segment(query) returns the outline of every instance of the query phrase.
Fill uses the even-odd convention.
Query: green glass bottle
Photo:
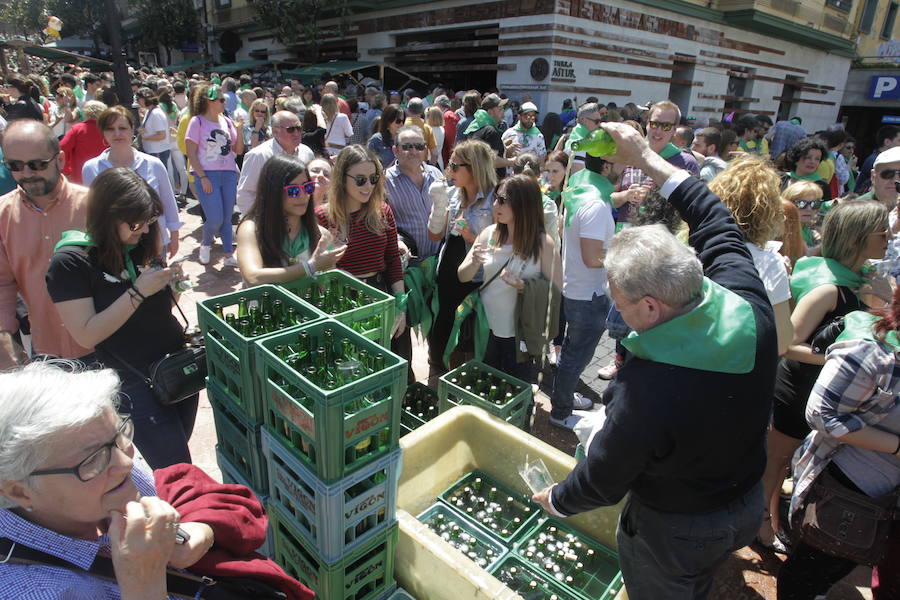
[[[272,302],[273,302],[270,292],[266,291],[261,294],[260,311],[263,315],[267,314],[271,315],[273,308]]]
[[[271,313],[267,313],[262,316],[262,323],[260,329],[265,333],[271,333],[277,330],[276,324]]]
[[[249,318],[253,326],[256,327],[261,324],[261,315],[258,304],[252,305],[249,310]]]
[[[298,344],[297,351],[301,358],[302,359],[306,359],[310,355],[311,351],[311,339],[310,335],[308,331],[301,331],[298,336]]]
[[[385,357],[382,353],[378,353],[373,357],[372,372],[375,373],[379,373],[385,369]]]
[[[233,329],[237,330],[238,327],[237,318],[233,313],[226,314],[226,323]]]
[[[614,155],[616,151],[616,144],[612,137],[604,129],[597,129],[592,132],[586,137],[572,143],[572,149],[577,152],[583,151],[590,155],[595,157],[610,156]]]
[[[304,373],[305,378],[315,385],[318,385],[319,377],[318,371],[316,367],[311,365],[305,368]]]
[[[248,302],[246,297],[240,297],[238,301],[238,320],[249,317]]]
[[[249,318],[244,318],[240,319],[239,324],[239,329],[242,336],[247,337],[252,337],[252,325]]]
[[[272,304],[272,316],[275,323],[278,329],[283,328],[287,326],[284,322],[285,316],[284,306],[283,301],[279,299],[275,299]]]
[[[223,305],[219,303],[215,303],[213,307],[215,315],[220,319],[224,321],[225,319],[224,314]]]
[[[362,375],[364,376],[369,374],[372,372],[371,367],[371,361],[370,356],[368,350],[364,349],[359,349],[358,356],[359,368]]]

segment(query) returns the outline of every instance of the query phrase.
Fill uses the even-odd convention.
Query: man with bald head
[[[312,150],[307,146],[301,143],[302,131],[300,118],[293,112],[286,110],[275,112],[271,120],[271,125],[273,137],[254,148],[245,154],[237,191],[237,207],[242,214],[246,214],[255,199],[259,175],[263,164],[271,157],[277,154],[292,154],[298,157],[303,162],[308,164],[314,157]]]
[[[348,118],[352,117],[350,108],[347,102],[339,93],[339,87],[336,81],[327,81],[323,87],[323,93],[330,93],[335,95],[337,99],[339,111],[345,114]]]
[[[45,276],[54,247],[65,230],[85,230],[87,188],[68,181],[62,172],[66,159],[52,130],[40,121],[20,120],[10,123],[5,131],[2,144],[5,163],[17,185],[16,189],[0,197],[0,369],[9,367],[26,359],[24,351],[13,339],[20,326],[16,318],[17,295],[22,296],[29,313],[34,354],[72,358],[81,358],[91,354],[92,350],[78,345],[64,327],[47,291]]]

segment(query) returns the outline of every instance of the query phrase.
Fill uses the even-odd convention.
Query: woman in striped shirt
[[[337,266],[369,284],[402,298],[405,290],[397,238],[397,230],[392,210],[385,202],[383,171],[380,161],[372,151],[362,145],[351,145],[340,151],[335,162],[327,196],[327,203],[316,207],[316,213],[320,224],[331,232],[336,241],[346,241],[347,249]],[[406,328],[405,311],[399,310],[392,329],[392,337],[399,338]],[[397,347],[403,357],[408,357]]]

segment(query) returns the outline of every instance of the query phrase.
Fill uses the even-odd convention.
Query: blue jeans
[[[208,195],[202,190],[202,183],[197,177],[195,188],[206,218],[203,227],[202,240],[201,244],[205,246],[211,246],[217,234],[221,238],[224,253],[229,254],[233,253],[233,232],[231,219],[236,201],[236,190],[239,174],[235,171],[213,171],[209,170],[205,172],[212,187],[212,193]]]
[[[606,327],[609,337],[616,340],[624,339],[631,331],[631,329],[625,322],[617,308],[614,302],[611,305],[606,318]]]
[[[630,494],[620,517],[616,535],[621,570],[630,600],[701,600],[708,596],[715,572],[731,553],[751,543],[757,533],[762,521],[764,510],[762,486],[761,481],[741,497],[709,513],[693,514],[663,513],[648,507]]]
[[[124,377],[121,391],[123,398],[120,413],[131,415],[134,426],[134,443],[153,470],[181,463],[192,463],[188,444],[193,428],[198,406],[198,396],[194,396],[179,403],[163,406],[156,399],[148,386],[134,377]]]
[[[568,299],[563,296],[567,325],[551,398],[552,407],[551,417],[561,419],[568,417],[573,411],[573,395],[580,376],[591,359],[605,329],[605,316],[609,310],[609,301],[606,295],[594,295],[590,301]]]
[[[155,153],[147,153],[159,159],[167,170],[169,169],[168,162],[171,150],[166,150],[161,152]]]
[[[484,357],[484,363],[507,374],[526,382],[531,383],[530,366],[530,362],[517,362],[516,341],[515,337],[505,338],[496,337],[491,331]]]

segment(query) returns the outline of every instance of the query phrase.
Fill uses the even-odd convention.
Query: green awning
[[[87,56],[80,55],[75,53],[44,46],[25,46],[23,51],[27,54],[47,59],[54,62],[84,66],[90,68],[103,68],[110,69],[114,66],[112,62]]]
[[[346,61],[332,61],[307,66],[291,70],[282,71],[283,77],[295,78],[299,79],[302,83],[311,83],[319,81],[323,75],[328,74],[334,75],[354,71],[380,64],[376,62]]]
[[[212,67],[208,70],[217,72],[221,74],[226,73],[232,73],[238,71],[250,69],[272,63],[272,61],[266,60],[245,60],[243,61],[239,61],[232,63],[223,64]]]
[[[168,73],[173,73],[179,71],[185,71],[192,68],[201,66],[205,64],[205,61],[201,60],[191,60],[177,63],[164,67],[164,71]]]

